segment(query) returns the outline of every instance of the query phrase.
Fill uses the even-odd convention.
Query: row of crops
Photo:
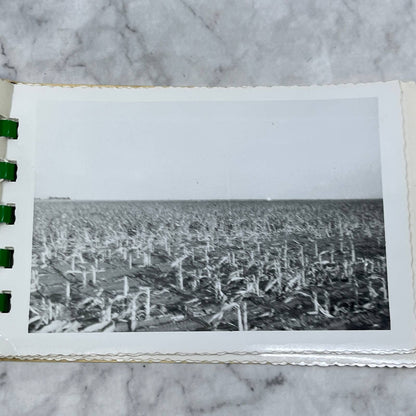
[[[389,318],[387,278],[382,200],[310,201],[151,201],[84,202],[83,201],[35,201],[35,216],[29,329],[33,332],[163,331],[351,329],[389,329]]]

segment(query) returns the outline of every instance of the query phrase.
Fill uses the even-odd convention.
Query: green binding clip
[[[16,219],[15,214],[15,206],[13,205],[0,205],[0,223],[4,223],[9,225],[14,224]]]
[[[4,137],[13,139],[17,139],[18,135],[18,124],[19,124],[17,119],[11,119],[5,118],[0,116],[0,137]]]
[[[8,268],[12,268],[13,264],[13,258],[14,250],[11,248],[3,248],[5,249],[0,249],[0,267]]]
[[[17,164],[12,162],[7,162],[3,160],[0,160],[0,179],[11,181],[16,181],[17,173]]]
[[[0,293],[0,313],[9,313],[11,309],[11,292],[8,291],[4,291]]]

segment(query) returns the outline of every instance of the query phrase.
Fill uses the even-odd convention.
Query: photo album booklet
[[[0,81],[0,359],[8,360],[251,363],[321,365],[416,366],[415,238],[416,200],[416,84],[399,82],[300,87],[240,87],[220,88],[45,85]]]

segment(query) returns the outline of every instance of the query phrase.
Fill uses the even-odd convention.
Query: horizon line
[[[378,197],[354,197],[332,198],[280,198],[276,199],[272,198],[216,198],[209,199],[205,198],[201,199],[134,199],[75,199],[68,197],[49,197],[45,198],[35,197],[34,200],[51,201],[95,202],[143,202],[189,202],[212,201],[263,201],[267,202],[280,201],[312,201],[353,200],[383,200],[383,196]]]

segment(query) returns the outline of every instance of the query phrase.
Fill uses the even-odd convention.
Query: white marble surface
[[[157,0],[88,2],[0,0],[0,78],[32,82],[164,85],[281,85],[359,82],[395,79],[416,80],[416,4],[412,1],[322,0],[318,1],[234,0],[225,1]],[[0,363],[0,413],[6,415],[178,415],[262,415],[274,414],[297,415],[416,415],[416,370],[205,365],[78,364]]]
[[[266,415],[329,415],[333,416],[356,415],[398,416],[415,414],[415,404],[416,372],[408,369],[398,370],[344,368],[314,368],[237,365],[105,364],[58,363],[54,364],[0,363],[0,398],[2,415],[112,415],[166,415],[237,415],[241,416]]]

